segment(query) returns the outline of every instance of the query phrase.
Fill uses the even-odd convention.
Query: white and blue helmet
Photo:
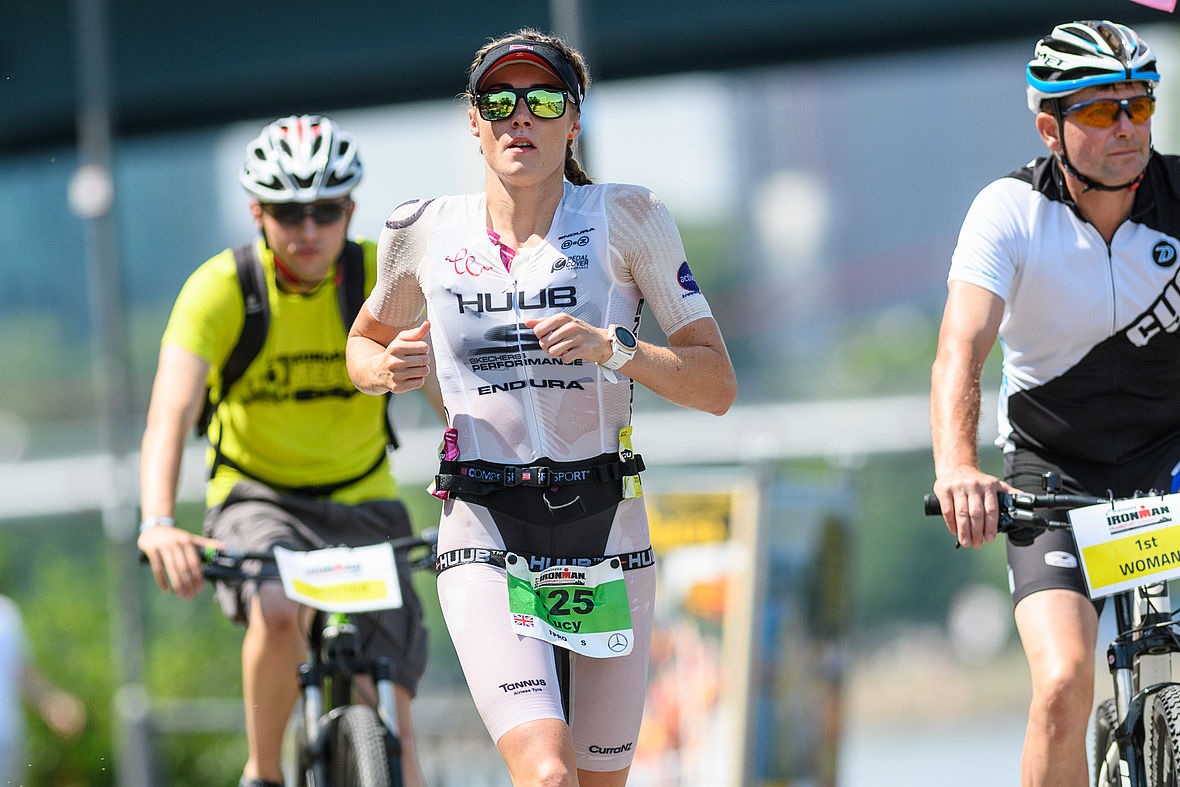
[[[311,115],[284,117],[268,125],[247,147],[246,158],[238,178],[249,193],[263,203],[306,203],[348,196],[360,181],[363,169],[354,140],[326,117]]]
[[[1088,20],[1061,24],[1035,45],[1034,56],[1026,69],[1028,106],[1035,113],[1040,112],[1043,100],[1060,98],[1090,87],[1130,81],[1144,81],[1152,90],[1160,79],[1154,53],[1132,28],[1114,22]]]

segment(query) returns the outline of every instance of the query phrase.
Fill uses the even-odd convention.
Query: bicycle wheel
[[[329,766],[332,787],[389,787],[391,783],[389,765],[384,740],[385,730],[373,709],[362,705],[347,706],[337,720],[333,735]]]
[[[1150,698],[1147,712],[1146,751],[1149,784],[1175,787],[1180,781],[1180,686],[1169,686],[1156,693]]]
[[[1114,698],[1108,698],[1098,705],[1094,713],[1094,735],[1091,760],[1094,770],[1094,787],[1120,787],[1120,755],[1115,737],[1115,730],[1117,726],[1117,711]]]

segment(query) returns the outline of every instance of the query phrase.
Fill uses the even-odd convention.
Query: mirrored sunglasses
[[[295,226],[302,224],[305,218],[310,216],[316,225],[325,226],[338,222],[344,215],[350,203],[349,199],[331,202],[319,202],[310,204],[292,203],[264,203],[260,207],[282,225]]]
[[[1083,125],[1095,128],[1109,128],[1117,122],[1120,113],[1125,112],[1134,124],[1141,124],[1153,115],[1155,104],[1155,96],[1142,95],[1123,99],[1103,98],[1091,100],[1072,105],[1063,109],[1061,114],[1071,116]]]
[[[510,117],[515,110],[519,99],[523,98],[526,106],[534,117],[545,119],[555,119],[563,116],[566,108],[566,91],[556,88],[535,87],[537,88],[498,88],[477,93],[476,103],[480,116],[487,121],[501,120]]]

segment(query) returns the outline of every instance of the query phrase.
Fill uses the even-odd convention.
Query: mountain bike
[[[1116,633],[1106,652],[1113,683],[1113,696],[1097,704],[1093,718],[1092,764],[1095,787],[1151,787],[1180,784],[1180,685],[1170,680],[1170,655],[1180,652],[1176,614],[1172,611],[1166,583],[1155,575],[1141,582],[1134,578],[1118,583],[1118,591],[1109,594],[1113,604]],[[1180,500],[1167,501],[1157,492],[1119,499],[1058,493],[1059,481],[1051,472],[1042,479],[1045,494],[999,494],[999,530],[1018,543],[1031,541],[1037,532],[1049,529],[1075,529],[1071,522],[1051,521],[1036,511],[1079,509],[1092,506],[1109,506],[1111,511],[1126,503],[1152,513]],[[941,515],[939,500],[931,493],[924,498],[926,515]],[[1123,527],[1124,538],[1135,539],[1135,518],[1114,523]],[[1138,509],[1111,518],[1138,517]],[[1143,535],[1143,539],[1161,540],[1157,535]],[[1165,524],[1172,520],[1169,513],[1161,515]],[[1161,501],[1157,507],[1151,497]],[[1180,503],[1174,508],[1180,515]]]
[[[402,787],[401,746],[394,696],[395,666],[384,657],[370,658],[364,654],[364,643],[358,639],[355,615],[390,607],[389,603],[357,601],[366,594],[361,588],[376,581],[357,572],[354,564],[348,586],[337,585],[338,592],[309,596],[306,584],[298,597],[292,596],[290,575],[285,577],[275,553],[209,549],[204,550],[204,577],[233,584],[245,581],[282,581],[290,596],[315,610],[308,632],[307,661],[297,668],[302,711],[294,719],[293,773],[302,787]],[[404,554],[411,569],[434,568],[437,531],[431,528],[418,535],[387,542],[395,554]],[[356,702],[358,676],[372,677],[376,696],[368,702]],[[346,548],[331,548],[298,554],[336,557]],[[339,603],[328,603],[328,596],[350,598],[344,605],[355,611],[341,611]]]

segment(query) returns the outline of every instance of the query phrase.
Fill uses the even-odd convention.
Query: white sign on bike
[[[327,612],[358,612],[398,608],[403,604],[393,548],[388,542],[362,547],[337,547],[303,552],[274,547],[275,558],[286,594],[291,599]]]
[[[1151,582],[1162,581],[1180,576],[1180,524],[1176,521],[1180,512],[1180,493],[1159,496],[1128,499],[1075,509],[1068,512],[1092,598],[1104,597]]]

